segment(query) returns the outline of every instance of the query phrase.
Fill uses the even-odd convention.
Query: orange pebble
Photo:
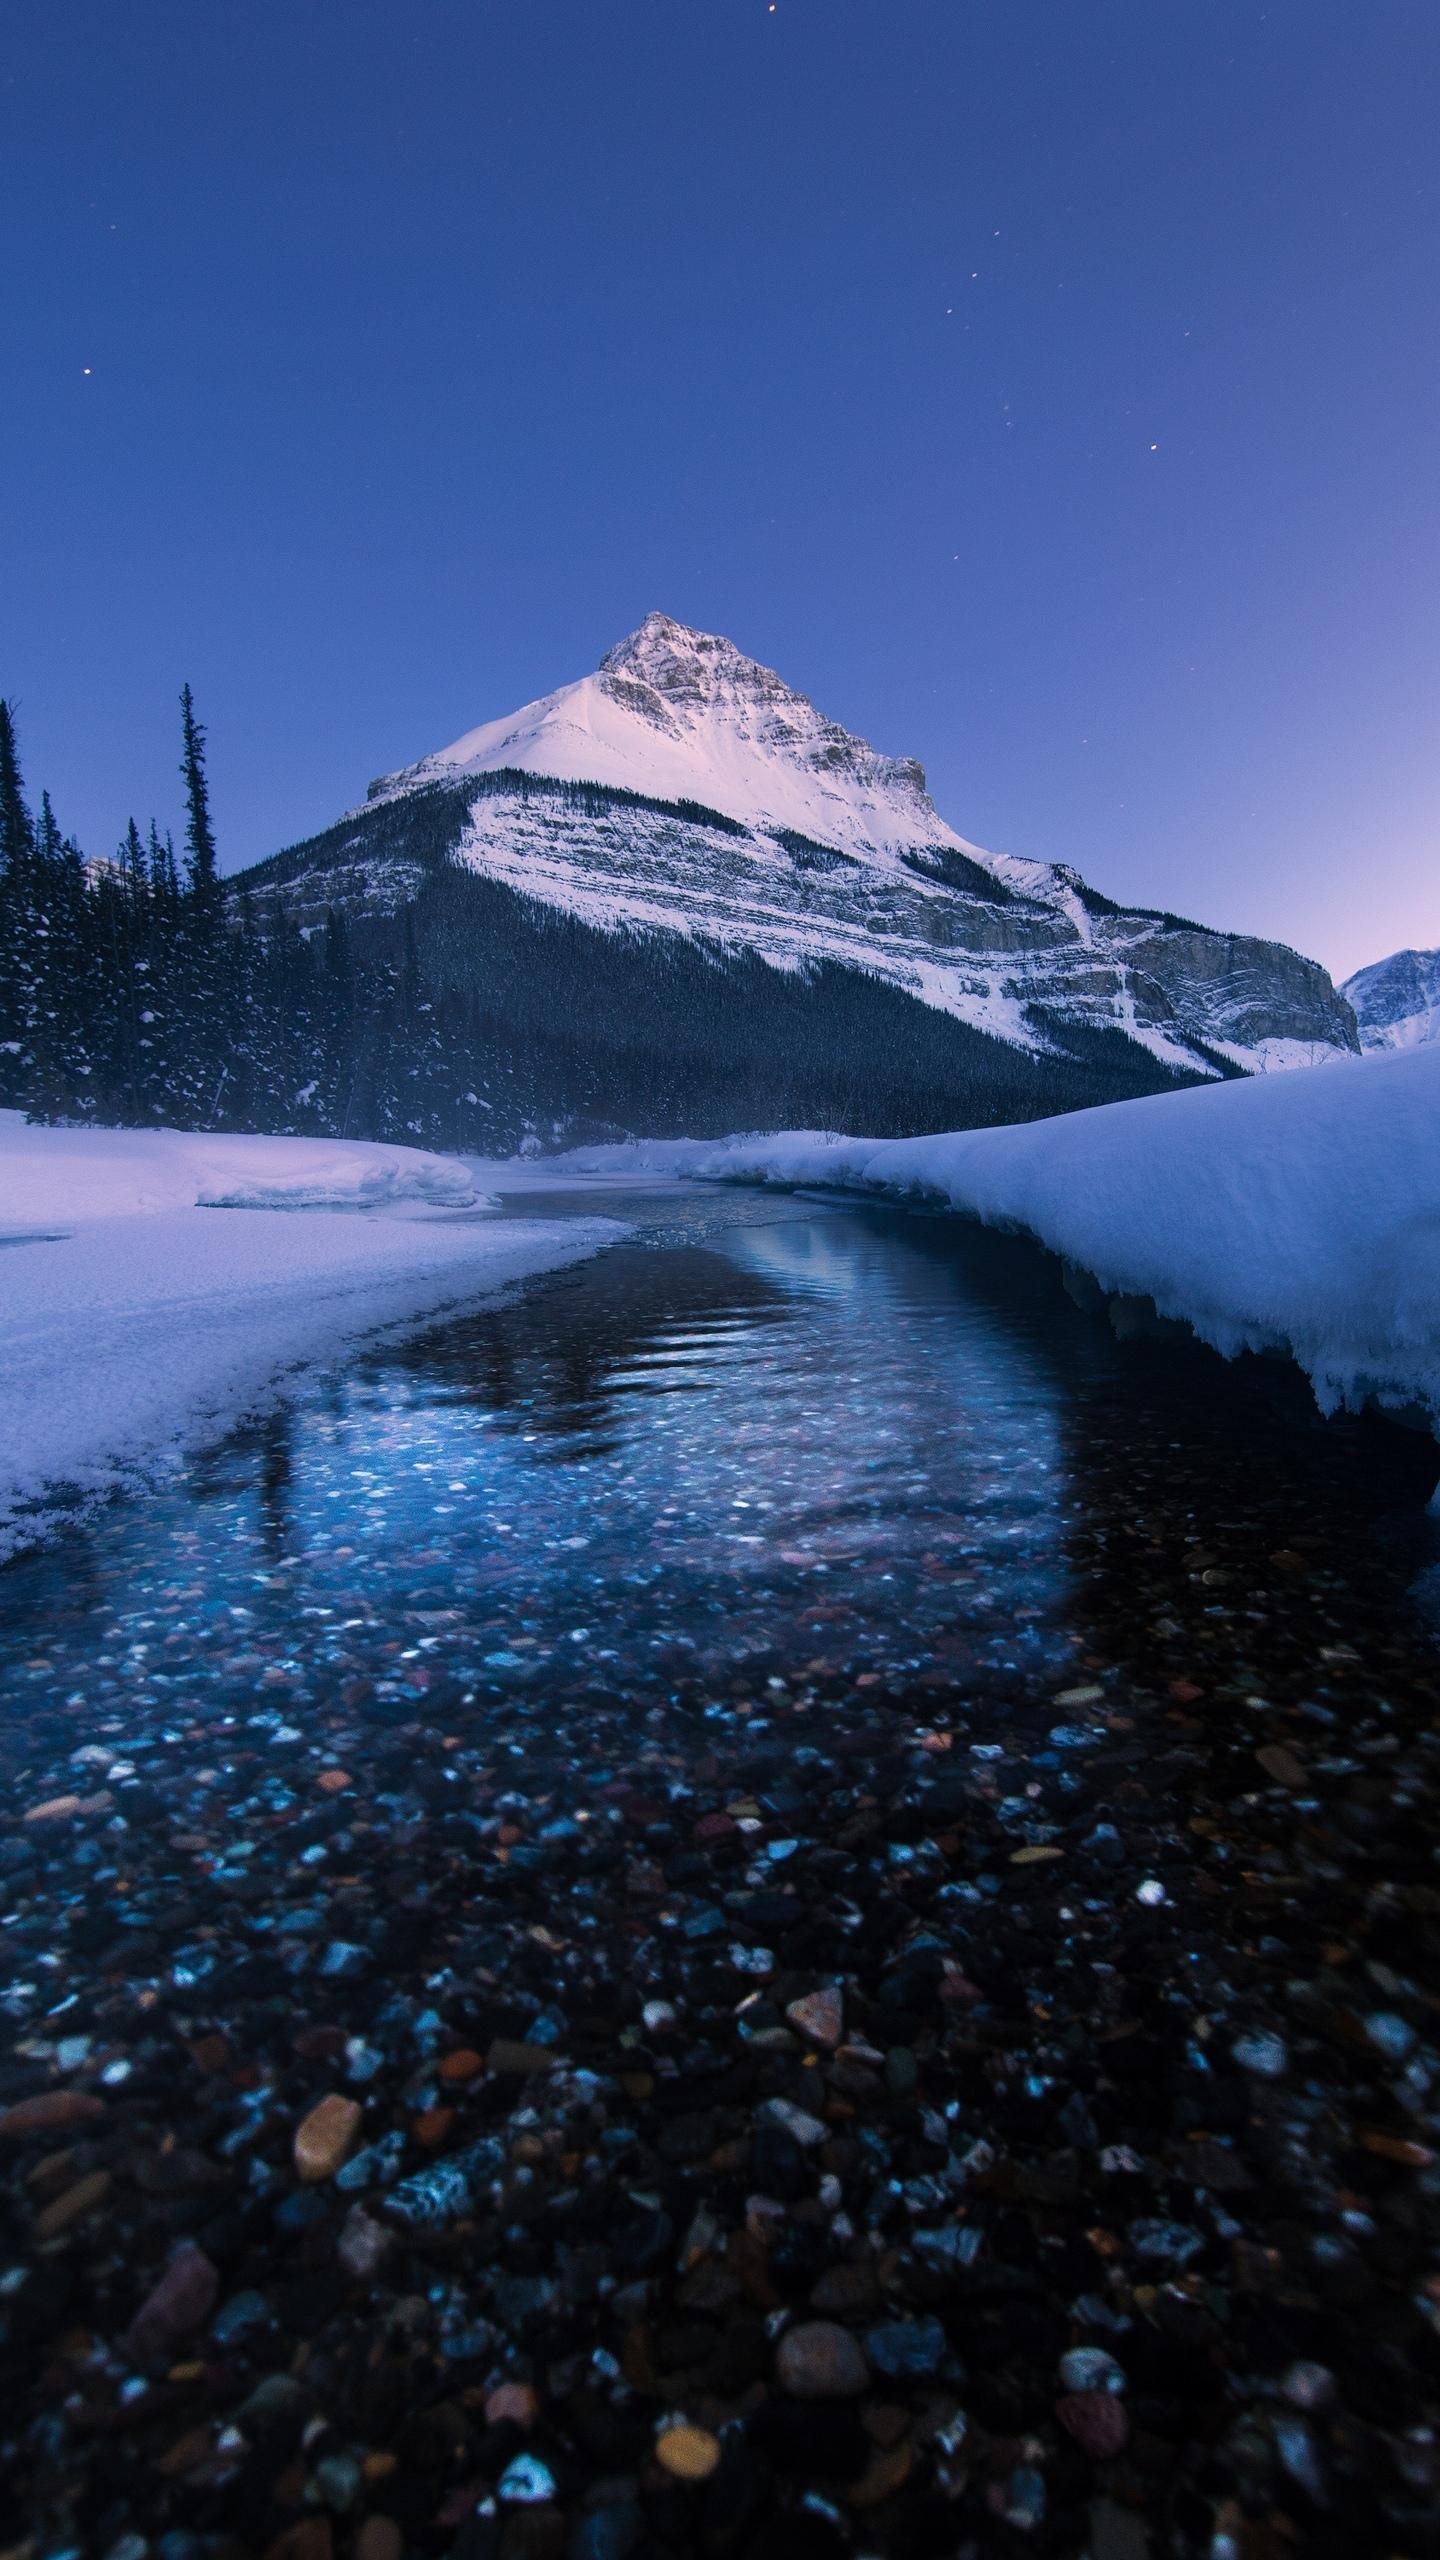
[[[538,2407],[537,2394],[531,2386],[514,2382],[499,2385],[485,2400],[485,2416],[490,2425],[509,2421],[527,2428],[534,2422]]]
[[[328,2179],[344,2164],[355,2144],[361,2126],[362,2110],[359,2103],[339,2093],[332,2093],[318,2102],[295,2131],[293,2148],[295,2163],[302,2180],[312,2182]]]
[[[1419,2169],[1430,2166],[1434,2158],[1433,2150],[1415,2141],[1374,2131],[1366,2131],[1361,2134],[1361,2145],[1374,2155],[1408,2167]]]

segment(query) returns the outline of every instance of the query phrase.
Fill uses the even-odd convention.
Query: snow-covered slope
[[[399,1146],[280,1137],[32,1127],[7,1110],[0,1124],[0,1560],[113,1490],[147,1484],[242,1417],[278,1399],[298,1371],[333,1358],[362,1338],[418,1322],[596,1250],[626,1232],[612,1221],[517,1222],[477,1218],[474,1174],[463,1162]]]
[[[18,1111],[0,1111],[0,1241],[42,1229],[196,1207],[379,1212],[405,1203],[452,1209],[489,1205],[459,1159],[392,1143],[155,1129],[54,1127],[28,1123]]]
[[[1411,1048],[1440,1040],[1440,951],[1407,949],[1357,971],[1339,990],[1355,1011],[1364,1050]]]
[[[935,811],[918,763],[884,755],[846,731],[731,642],[653,613],[588,676],[372,785],[368,804],[339,827],[261,868],[255,885],[280,884],[307,918],[340,901],[355,911],[392,909],[422,889],[442,837],[445,860],[610,935],[678,937],[808,975],[824,964],[882,979],[928,1006],[1034,1054],[1093,1055],[1094,1035],[1124,1034],[1163,1069],[1215,1073],[1215,1053],[1248,1070],[1354,1050],[1354,1021],[1322,968],[1280,945],[1210,931],[1169,914],[1117,908],[1066,866],[993,855],[968,842]]]
[[[1402,1055],[1364,1058],[1290,1075],[1147,1097],[1019,1126],[882,1142],[811,1132],[693,1144],[672,1142],[582,1150],[560,1160],[560,1169],[617,1176],[627,1170],[875,1191],[944,1202],[994,1225],[1025,1230],[1120,1295],[1148,1298],[1230,1357],[1245,1349],[1288,1351],[1310,1375],[1323,1409],[1366,1402],[1423,1408],[1440,1432],[1440,1044]],[[486,1172],[504,1190],[504,1167]]]
[[[830,846],[891,867],[920,844],[956,849],[1020,885],[1039,882],[1046,866],[984,855],[940,821],[926,792],[924,770],[912,760],[887,757],[827,719],[772,671],[743,655],[730,640],[689,629],[655,612],[604,656],[597,672],[482,728],[378,786],[377,793],[509,768],[564,779],[585,779],[665,800],[691,799],[762,830],[780,828],[802,831]]]

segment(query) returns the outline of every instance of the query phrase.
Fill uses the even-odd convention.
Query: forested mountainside
[[[668,1134],[790,1122],[901,1130],[1032,1117],[1183,1081],[1114,1027],[1035,1009],[1046,1042],[1020,1046],[916,998],[889,978],[827,958],[784,969],[744,946],[630,924],[607,929],[456,860],[477,800],[476,785],[431,784],[400,802],[382,801],[245,877],[251,912],[281,914],[319,947],[340,933],[352,971],[409,977],[428,1013],[425,1134],[438,1140],[437,1110],[473,1114],[469,1127],[541,1134],[610,1129]],[[635,803],[617,792],[504,775],[478,792],[543,810],[549,823],[717,833],[717,813]],[[802,845],[796,863],[802,880],[815,855]],[[1236,1071],[1216,1055],[1214,1072]]]

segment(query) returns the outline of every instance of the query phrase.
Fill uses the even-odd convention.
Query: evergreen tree
[[[35,851],[35,830],[24,797],[12,703],[0,697],[0,870],[8,873],[22,866]]]
[[[25,1101],[31,1069],[31,1042],[39,1000],[39,931],[37,915],[36,833],[24,794],[12,704],[0,697],[0,1103],[14,1105]]]
[[[153,1079],[146,1070],[154,1051],[152,983],[156,954],[156,897],[154,868],[133,817],[117,850],[114,867],[94,884],[95,937],[102,959],[94,1001],[95,1068],[102,1112],[133,1124],[161,1116],[152,1106]],[[151,848],[158,850],[157,830],[151,821]]]
[[[135,820],[132,815],[117,855],[117,860],[131,906],[137,906],[144,895],[148,877],[146,854]],[[152,839],[154,834],[154,824],[152,820]]]
[[[172,1088],[176,1107],[186,1125],[213,1126],[234,1071],[225,1027],[226,933],[224,894],[219,881],[205,765],[205,731],[197,719],[189,683],[182,688],[182,774],[187,799],[185,892],[179,908],[180,943],[171,1010],[173,1041]]]
[[[178,902],[179,882],[173,842],[168,830],[162,844],[154,819],[150,823],[147,849],[151,881],[157,902]]]
[[[47,795],[43,797],[36,852],[37,905],[39,961],[32,1012],[28,1106],[31,1117],[54,1121],[93,1120],[100,1110],[92,1042],[96,1022],[104,1009],[98,1001],[105,961],[95,930],[99,898],[91,892],[77,845],[61,836]]]
[[[44,868],[59,864],[65,846],[54,814],[48,790],[42,790],[40,815],[35,827],[35,849],[38,862]]]
[[[183,749],[181,771],[185,785],[187,809],[186,841],[188,856],[189,883],[193,894],[207,906],[214,905],[218,892],[216,849],[209,805],[208,782],[205,767],[205,730],[196,718],[192,690],[187,681],[181,695]]]

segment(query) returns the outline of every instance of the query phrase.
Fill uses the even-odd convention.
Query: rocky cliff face
[[[1122,1052],[1150,1079],[1264,1069],[1356,1048],[1354,1017],[1321,968],[1284,947],[1113,904],[1067,867],[992,855],[960,836],[935,810],[919,763],[878,753],[728,641],[655,614],[607,653],[596,672],[374,784],[364,809],[254,875],[257,888],[282,882],[306,918],[337,904],[358,915],[393,913],[437,874],[482,881],[663,963],[674,946],[753,963],[805,983],[857,974],[1039,1062]]]
[[[598,671],[598,683],[610,700],[639,714],[662,733],[704,757],[707,733],[752,746],[758,758],[777,758],[811,776],[827,797],[835,794],[892,801],[902,829],[908,820],[924,834],[937,823],[922,765],[912,759],[887,757],[822,715],[775,672],[744,656],[729,639],[689,629],[654,613],[637,630],[606,653]]]

